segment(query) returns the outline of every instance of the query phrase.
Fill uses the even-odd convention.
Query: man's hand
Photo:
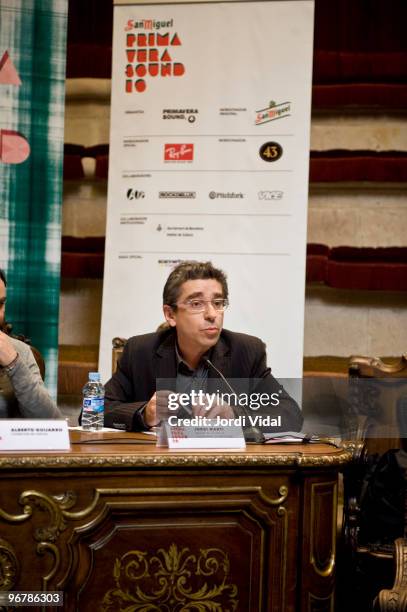
[[[167,420],[170,414],[175,414],[168,409],[168,398],[170,394],[175,395],[170,391],[163,390],[155,393],[147,404],[144,411],[144,421],[149,428],[157,425],[162,421]],[[204,402],[199,404],[192,405],[192,415],[205,417],[213,419],[217,417],[231,419],[235,417],[233,409],[229,404],[223,403],[217,403],[213,405],[208,410],[208,402],[204,400]]]
[[[148,427],[152,427],[158,425],[162,421],[168,418],[169,413],[168,404],[168,397],[172,391],[163,391],[159,391],[154,394],[147,404],[144,411],[144,421]]]
[[[0,366],[7,366],[16,358],[18,354],[14,347],[10,341],[9,337],[4,333],[0,331]]]

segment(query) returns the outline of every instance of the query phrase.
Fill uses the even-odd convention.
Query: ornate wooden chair
[[[345,494],[344,514],[345,568],[342,583],[352,582],[353,597],[349,600],[348,610],[370,610],[375,597],[375,610],[396,612],[407,609],[407,516],[404,491],[406,487],[407,457],[403,449],[407,430],[407,353],[393,364],[384,363],[381,359],[356,356],[351,357],[349,367],[349,387],[351,412],[349,417],[353,424],[355,439],[366,442],[357,467],[352,466],[344,476]],[[391,589],[387,588],[392,584],[394,560],[396,564],[396,581]],[[387,529],[395,515],[392,527]],[[406,469],[402,467],[405,460]]]
[[[394,544],[395,546],[394,555],[396,570],[396,577],[392,589],[384,589],[380,591],[374,602],[374,610],[384,612],[405,612],[407,608],[407,540],[406,537],[396,539]]]
[[[118,360],[119,360],[122,354],[124,347],[127,342],[127,338],[119,337],[114,337],[112,341],[112,375],[116,372]],[[161,331],[169,327],[167,322],[163,322],[157,327],[156,332]]]
[[[351,356],[349,366],[349,381],[350,403],[353,409],[353,416],[356,427],[356,438],[365,439],[369,454],[383,453],[392,448],[401,448],[401,441],[399,416],[396,404],[406,391],[407,375],[407,352],[397,362],[390,364],[385,363],[379,358],[373,358],[358,356]]]
[[[115,337],[112,341],[112,375],[116,372],[118,360],[119,360],[123,352],[124,347],[127,341],[126,338],[119,337]]]

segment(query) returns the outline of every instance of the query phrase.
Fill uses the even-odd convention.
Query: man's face
[[[6,288],[3,281],[0,278],[0,327],[2,327],[4,323],[5,317],[6,292]]]
[[[217,311],[211,303],[211,300],[224,297],[221,284],[216,280],[212,279],[188,280],[181,285],[180,292],[177,302],[177,308],[173,309],[168,305],[164,305],[164,314],[169,324],[176,329],[178,341],[180,345],[203,354],[217,343],[223,324],[223,312]],[[205,309],[201,312],[191,312],[186,302],[193,299],[200,299],[205,300]]]

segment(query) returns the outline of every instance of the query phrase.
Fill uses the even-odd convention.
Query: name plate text
[[[31,451],[54,450],[70,450],[70,444],[68,428],[68,424],[66,420],[52,419],[0,419],[0,452],[7,451]]]

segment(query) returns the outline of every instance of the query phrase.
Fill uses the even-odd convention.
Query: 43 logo
[[[276,161],[281,158],[283,152],[283,148],[279,143],[270,141],[265,143],[261,146],[259,150],[259,154],[262,160],[268,162],[272,162]]]

